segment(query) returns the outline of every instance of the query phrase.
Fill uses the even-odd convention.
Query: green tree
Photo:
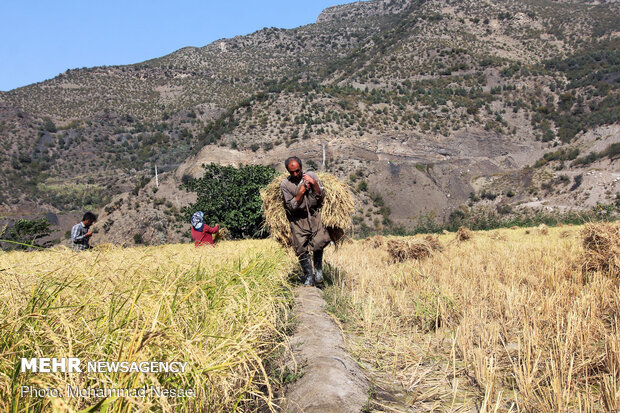
[[[197,193],[198,198],[196,202],[182,209],[187,222],[195,211],[203,211],[207,224],[213,224],[218,223],[229,230],[230,234],[233,238],[256,237],[263,235],[261,231],[264,223],[260,190],[270,182],[277,174],[275,170],[269,166],[255,165],[242,165],[238,168],[211,163],[202,166],[205,170],[202,178],[192,179],[179,187]]]

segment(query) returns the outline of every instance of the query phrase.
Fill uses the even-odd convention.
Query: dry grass
[[[354,210],[354,202],[352,194],[348,186],[329,173],[318,173],[319,178],[325,190],[325,197],[321,212],[322,221],[327,228],[330,235],[335,242],[343,240],[346,232],[352,225],[352,218]],[[290,227],[283,204],[283,199],[280,187],[281,182],[288,177],[287,173],[274,178],[266,188],[261,191],[261,197],[263,202],[266,225],[274,239],[284,246],[290,246]]]
[[[620,228],[619,224],[603,223],[587,224],[582,231],[584,254],[584,264],[586,268],[604,272],[614,279],[620,279]]]
[[[501,231],[504,242],[485,236],[475,236],[467,243],[450,243],[451,235],[441,235],[438,240],[446,246],[443,251],[421,260],[390,264],[388,251],[379,248],[368,254],[358,254],[360,244],[346,245],[337,251],[329,251],[326,258],[331,267],[339,269],[333,276],[336,281],[325,293],[331,310],[343,321],[351,351],[381,382],[390,382],[394,393],[404,392],[406,400],[394,407],[399,411],[566,412],[588,411],[603,412],[620,407],[620,335],[618,329],[618,315],[620,311],[620,287],[603,271],[583,274],[581,259],[584,251],[579,236],[562,237],[560,233],[568,231],[576,235],[580,227],[548,228],[548,235],[533,234],[526,238],[521,231]]]
[[[271,240],[259,241],[221,242],[216,249],[194,248],[193,244],[130,248],[100,246],[89,252],[74,253],[65,248],[45,251],[0,253],[0,302],[0,411],[50,411],[65,412],[76,411],[96,404],[100,400],[63,397],[59,399],[20,397],[20,386],[28,384],[64,389],[68,386],[115,388],[135,388],[153,385],[169,388],[195,388],[197,397],[180,399],[119,397],[106,400],[107,412],[145,411],[226,412],[236,410],[251,410],[258,406],[274,410],[273,395],[264,360],[283,348],[284,328],[290,304],[290,290],[287,279],[291,264],[288,255]],[[190,363],[185,374],[108,373],[54,374],[20,373],[15,370],[21,357],[77,357],[82,360],[121,361],[178,361]]]

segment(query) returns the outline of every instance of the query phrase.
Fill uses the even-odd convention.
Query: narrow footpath
[[[297,328],[289,342],[298,366],[301,371],[300,378],[287,386],[285,393],[287,401],[285,411],[292,413],[360,413],[369,401],[369,384],[362,371],[345,349],[341,330],[325,311],[326,303],[322,297],[322,292],[318,288],[301,286],[295,290],[295,309]]]

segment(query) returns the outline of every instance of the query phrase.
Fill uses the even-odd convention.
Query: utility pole
[[[159,185],[158,182],[158,174],[157,167],[155,164],[155,172],[156,184],[157,189]]]
[[[323,141],[322,146],[322,166],[324,172],[326,168],[326,157],[325,144]]]

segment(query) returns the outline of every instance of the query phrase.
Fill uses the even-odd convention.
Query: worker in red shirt
[[[191,219],[191,235],[196,247],[204,245],[209,245],[214,246],[214,242],[212,236],[212,235],[219,231],[219,226],[217,223],[214,227],[210,227],[204,223],[204,215],[202,211],[197,211],[199,212],[194,213]]]

